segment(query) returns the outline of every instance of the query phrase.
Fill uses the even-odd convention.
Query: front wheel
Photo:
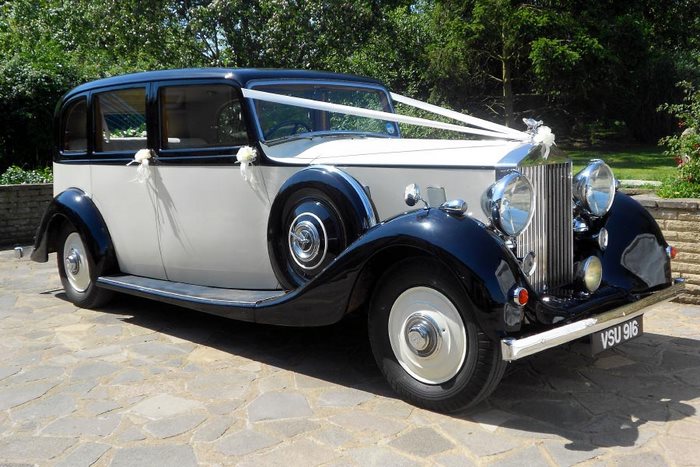
[[[408,402],[427,409],[442,412],[453,412],[466,409],[480,402],[494,390],[503,375],[506,365],[501,356],[499,347],[480,330],[473,317],[473,306],[455,278],[444,266],[434,260],[413,258],[402,261],[387,271],[380,280],[371,301],[369,319],[369,334],[372,350],[378,365],[392,388]]]
[[[95,282],[100,272],[97,268],[93,258],[86,246],[82,237],[72,224],[66,223],[61,230],[58,241],[57,263],[60,277],[67,298],[76,305],[82,308],[97,308],[107,303],[113,296],[113,292],[97,287]]]

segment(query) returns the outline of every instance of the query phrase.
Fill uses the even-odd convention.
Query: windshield
[[[262,137],[265,141],[301,135],[310,136],[314,133],[331,134],[358,134],[388,137],[399,135],[397,123],[372,118],[353,116],[340,113],[309,109],[290,105],[255,100],[254,105]],[[393,112],[385,90],[360,86],[331,84],[304,83],[277,83],[254,86],[256,90],[273,93],[387,112]]]

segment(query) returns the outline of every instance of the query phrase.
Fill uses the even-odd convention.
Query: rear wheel
[[[444,266],[434,260],[413,258],[402,261],[387,271],[380,280],[371,301],[369,320],[369,337],[376,361],[392,388],[409,402],[428,409],[443,412],[453,412],[469,408],[484,399],[495,389],[507,365],[501,358],[500,348],[480,330],[474,319],[474,308],[453,276]]]
[[[85,245],[85,241],[72,224],[66,223],[59,233],[57,263],[60,277],[66,295],[71,302],[82,308],[97,308],[107,303],[113,296],[113,292],[97,287],[95,281],[101,271],[97,271],[94,260]]]

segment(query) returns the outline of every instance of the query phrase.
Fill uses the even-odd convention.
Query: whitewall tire
[[[369,336],[375,360],[392,388],[408,402],[431,410],[449,412],[464,410],[480,402],[494,390],[503,375],[506,365],[501,358],[500,347],[481,330],[476,322],[474,306],[455,277],[444,265],[433,259],[421,257],[403,260],[387,270],[380,279],[372,296],[369,313]]]
[[[106,304],[113,296],[113,292],[97,287],[95,282],[100,273],[88,248],[84,239],[71,223],[66,222],[59,233],[58,240],[57,262],[60,278],[67,298],[76,305],[82,308],[95,308]]]

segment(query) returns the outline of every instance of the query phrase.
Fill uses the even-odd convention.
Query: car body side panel
[[[447,200],[459,198],[468,202],[470,215],[477,219],[485,221],[480,205],[481,194],[495,181],[495,169],[436,169],[413,167],[392,167],[379,169],[370,167],[337,165],[337,168],[346,172],[357,180],[360,184],[369,189],[369,194],[376,208],[380,220],[393,217],[409,210],[404,201],[404,192],[407,185],[415,182],[420,186],[423,196],[427,198],[428,187],[440,187],[445,189]],[[271,201],[275,197],[283,184],[296,172],[305,167],[280,165],[281,166],[261,166]]]
[[[112,236],[117,257],[122,272],[165,280],[166,274],[162,262],[157,233],[159,214],[157,208],[155,188],[153,181],[157,175],[157,167],[151,166],[151,178],[143,183],[136,180],[138,166],[92,164],[91,168],[92,182],[92,199],[102,215]]]
[[[373,201],[381,218],[386,219],[397,215],[411,208],[407,207],[404,200],[404,192],[407,185],[414,183],[419,185],[423,197],[428,199],[428,187],[436,187],[445,189],[446,200],[457,199],[462,199],[468,203],[468,211],[473,218],[483,221],[487,221],[480,207],[480,199],[483,193],[495,180],[495,169],[444,169],[409,167],[392,167],[380,169],[369,167],[361,167],[345,166],[340,168],[354,177],[362,184],[368,187]]]
[[[90,198],[92,191],[91,170],[91,166],[87,164],[69,164],[53,163],[53,193],[54,197],[58,196],[62,192],[70,188],[77,188],[83,191]]]
[[[260,187],[255,189],[241,177],[239,165],[171,165],[164,163],[156,166],[154,172],[154,181],[156,186],[159,233],[164,265],[169,280],[193,284],[240,289],[277,289],[279,285],[268,259],[266,229],[270,209],[264,185],[264,179],[259,167],[249,167]]]

